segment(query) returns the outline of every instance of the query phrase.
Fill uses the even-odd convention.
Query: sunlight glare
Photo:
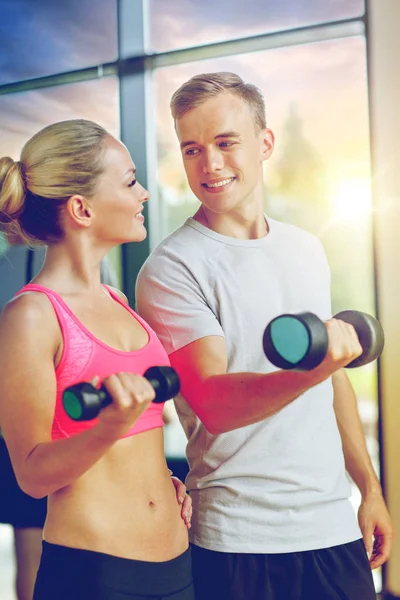
[[[332,201],[336,218],[349,221],[354,221],[371,214],[371,191],[370,180],[366,178],[352,179],[347,179],[340,181],[334,190],[332,196]]]

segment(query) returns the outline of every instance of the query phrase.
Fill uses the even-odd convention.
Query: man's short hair
[[[194,76],[186,82],[173,94],[170,105],[171,111],[174,121],[182,117],[184,114],[208,100],[222,93],[230,93],[242,99],[250,108],[253,114],[256,125],[261,129],[266,129],[265,101],[262,94],[258,87],[250,83],[246,83],[236,74],[229,72],[216,72],[214,73],[205,73]]]

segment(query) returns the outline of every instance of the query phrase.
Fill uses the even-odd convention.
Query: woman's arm
[[[115,442],[130,428],[154,397],[154,390],[146,379],[129,374],[120,374],[106,379],[105,383],[113,398],[113,403],[101,412],[98,424],[91,429],[67,439],[51,441],[51,430],[56,396],[55,357],[62,341],[60,330],[55,314],[47,298],[36,294],[31,294],[14,299],[4,310],[0,318],[0,421],[18,483],[25,492],[34,497],[43,497],[72,483],[94,465]]]

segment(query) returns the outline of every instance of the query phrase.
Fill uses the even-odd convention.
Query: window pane
[[[54,74],[113,61],[117,58],[117,23],[116,0],[65,0],[58,2],[51,0],[0,0],[0,35],[1,43],[0,64],[0,84]]]
[[[361,16],[364,12],[364,0],[290,0],[251,0],[247,2],[240,0],[201,0],[176,0],[169,2],[162,0],[149,0],[149,21],[151,50],[157,52],[200,45],[253,35],[348,18]]]
[[[268,123],[276,137],[275,151],[265,166],[265,210],[270,216],[302,227],[318,235],[327,251],[332,273],[333,312],[348,308],[374,313],[373,263],[371,221],[369,137],[365,39],[360,37],[296,46],[159,69],[155,76],[157,107],[159,199],[161,223],[164,227],[163,238],[196,210],[198,203],[187,185],[178,144],[169,110],[169,101],[173,92],[193,74],[210,71],[232,71],[260,87],[265,97]],[[378,473],[376,364],[348,371],[356,391],[369,449]],[[353,502],[357,505],[358,495],[354,489]]]
[[[108,77],[101,79],[50,88],[0,96],[0,156],[10,155],[15,161],[19,158],[22,147],[31,136],[45,126],[58,121],[76,118],[83,118],[95,121],[104,127],[113,135],[119,138],[119,105],[118,78]],[[109,254],[120,283],[121,282],[120,263],[120,254],[118,248]],[[0,233],[0,255],[5,247],[5,243]]]
[[[102,79],[12,94],[0,95],[0,129],[2,133],[0,140],[0,156],[8,155],[17,160],[23,145],[32,135],[45,126],[57,121],[78,118],[84,118],[92,120],[105,127],[111,134],[119,136],[119,106],[118,79],[113,77],[107,77]]]
[[[294,47],[290,47],[158,69],[155,73],[158,139],[158,164],[164,236],[195,210],[197,203],[186,182],[179,149],[169,109],[169,99],[178,86],[194,74],[209,71],[232,71],[260,87],[266,100],[267,120],[276,137],[276,147],[273,155],[266,165],[266,210],[272,216],[290,221],[314,232],[320,236],[331,255],[334,280],[340,281],[339,291],[334,291],[334,310],[351,307],[368,311],[374,311],[369,184],[370,178],[369,141],[365,38],[357,37]],[[345,284],[343,275],[355,269]],[[353,248],[349,257],[349,245]]]

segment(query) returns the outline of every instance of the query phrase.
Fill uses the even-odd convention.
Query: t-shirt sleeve
[[[157,255],[148,259],[139,273],[136,284],[136,309],[138,313],[150,326],[158,336],[168,355],[197,340],[209,336],[223,336],[223,330],[215,314],[207,301],[205,289],[189,268],[183,261],[175,260],[167,255]]]

